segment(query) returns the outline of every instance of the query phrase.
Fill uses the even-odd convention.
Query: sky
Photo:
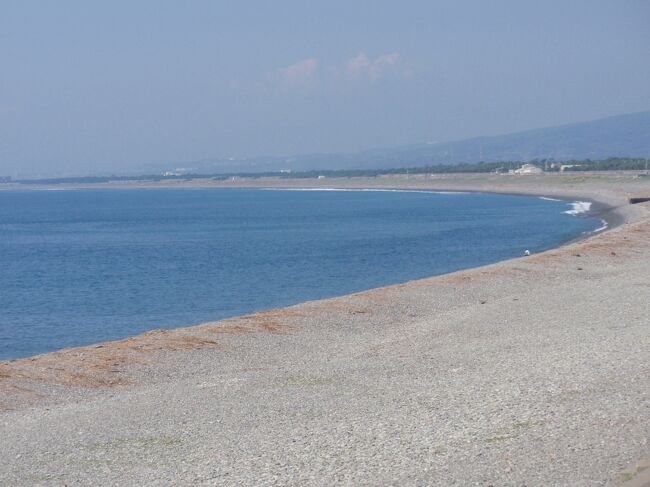
[[[67,1],[0,0],[0,174],[21,177],[124,173],[154,168],[183,166],[188,161],[215,158],[353,151],[415,143],[456,140],[479,135],[493,135],[650,109],[650,0],[567,0],[343,1],[225,1]]]

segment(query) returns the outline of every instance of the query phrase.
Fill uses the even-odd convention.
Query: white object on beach
[[[527,248],[524,252],[525,257],[526,256],[529,256],[531,253]]]

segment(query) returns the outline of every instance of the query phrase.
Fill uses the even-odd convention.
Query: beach
[[[609,230],[550,251],[464,271],[187,328],[154,331],[127,339],[0,363],[0,485],[422,485],[543,486],[646,485],[650,441],[650,203],[629,204],[629,198],[650,196],[650,178],[615,173],[526,176],[478,175],[432,175],[355,178],[166,181],[70,186],[65,187],[234,187],[416,189],[442,191],[482,191],[543,196],[593,202],[592,210],[608,224]]]

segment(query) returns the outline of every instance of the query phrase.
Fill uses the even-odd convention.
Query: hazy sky
[[[650,0],[378,1],[159,1],[60,1],[0,0],[0,175],[81,174],[104,171],[119,172],[152,164],[172,166],[202,158],[340,151],[495,134],[650,109]]]

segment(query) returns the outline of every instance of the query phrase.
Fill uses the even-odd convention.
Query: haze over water
[[[569,215],[570,203],[530,197],[482,194],[368,191],[275,191],[235,189],[183,190],[149,190],[0,191],[0,359],[22,357],[63,348],[125,337],[155,328],[178,327],[321,298],[329,297],[486,264],[521,255],[526,248],[536,253],[600,227],[600,220]]]

